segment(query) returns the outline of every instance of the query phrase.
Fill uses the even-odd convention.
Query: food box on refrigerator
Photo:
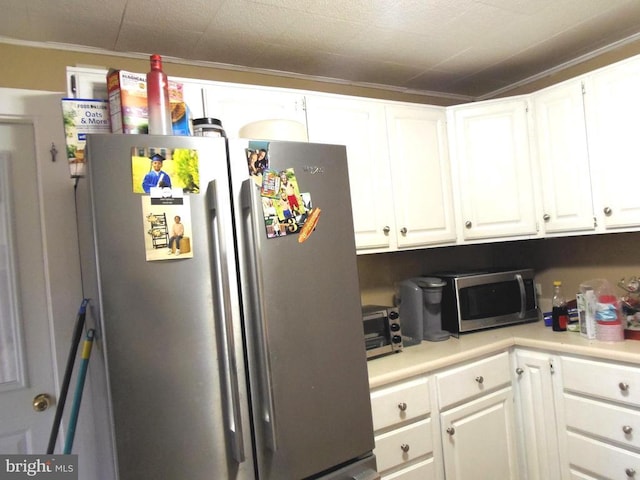
[[[147,101],[146,74],[111,69],[107,74],[107,85],[112,133],[124,133],[131,134],[148,133],[148,114]],[[183,84],[169,79],[169,98],[171,106],[171,113],[174,135],[190,135],[189,111],[183,97]]]

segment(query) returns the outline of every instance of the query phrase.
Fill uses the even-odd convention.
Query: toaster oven
[[[367,305],[362,307],[363,326],[367,359],[369,359],[391,353],[397,353],[403,350],[403,343],[399,311],[397,307],[393,307],[374,305]]]

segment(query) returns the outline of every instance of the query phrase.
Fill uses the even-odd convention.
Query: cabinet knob
[[[475,381],[479,384],[483,384],[484,380],[483,376],[477,376],[475,379]]]
[[[612,213],[612,209],[609,207],[605,207],[603,210],[604,214],[608,216],[610,216]]]
[[[446,429],[446,433],[452,436],[455,434],[455,428],[453,427],[449,427]]]
[[[628,477],[634,477],[636,472],[635,473],[635,469],[631,468],[627,468],[626,467],[625,472]]]
[[[389,234],[391,229],[390,228],[389,226],[385,226],[384,228],[383,226],[383,232],[386,236],[387,235]]]
[[[398,406],[399,410],[403,412],[406,411],[407,407],[407,404],[404,402],[402,402],[398,404]]]
[[[406,227],[402,227],[404,228],[401,228],[400,232],[403,236],[407,236],[406,235],[408,231]]]
[[[409,452],[410,448],[411,447],[407,444],[402,443],[400,449],[405,453]]]
[[[627,435],[631,434],[633,430],[633,428],[632,427],[628,425],[624,425],[622,428],[623,432]]]
[[[550,219],[551,218],[549,214],[544,214],[543,216],[543,220],[546,222],[548,222]]]
[[[524,372],[524,371],[521,367],[517,367],[519,368],[516,368],[516,372],[519,376],[523,374]]]
[[[618,386],[619,386],[619,388],[622,392],[626,392],[629,390],[629,386],[628,383],[624,382],[620,382]]]
[[[472,222],[470,221],[466,221],[465,223],[465,227],[468,229],[470,229],[472,226]]]

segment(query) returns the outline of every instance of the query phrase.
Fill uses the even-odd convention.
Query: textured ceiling
[[[615,49],[640,33],[640,0],[33,0],[1,0],[0,35],[6,39],[82,46],[127,53],[158,53],[165,56],[308,76],[330,78],[358,84],[374,84],[402,90],[476,98],[487,96],[547,71],[553,71],[602,49]]]

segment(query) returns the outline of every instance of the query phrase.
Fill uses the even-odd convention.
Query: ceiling
[[[600,52],[618,48],[640,36],[640,1],[635,0],[57,0],[1,0],[0,36],[11,41],[45,42],[60,48],[88,47],[120,53],[158,53],[166,57],[221,64],[226,68],[256,69],[295,75],[446,97],[485,98],[549,72],[557,71]]]

